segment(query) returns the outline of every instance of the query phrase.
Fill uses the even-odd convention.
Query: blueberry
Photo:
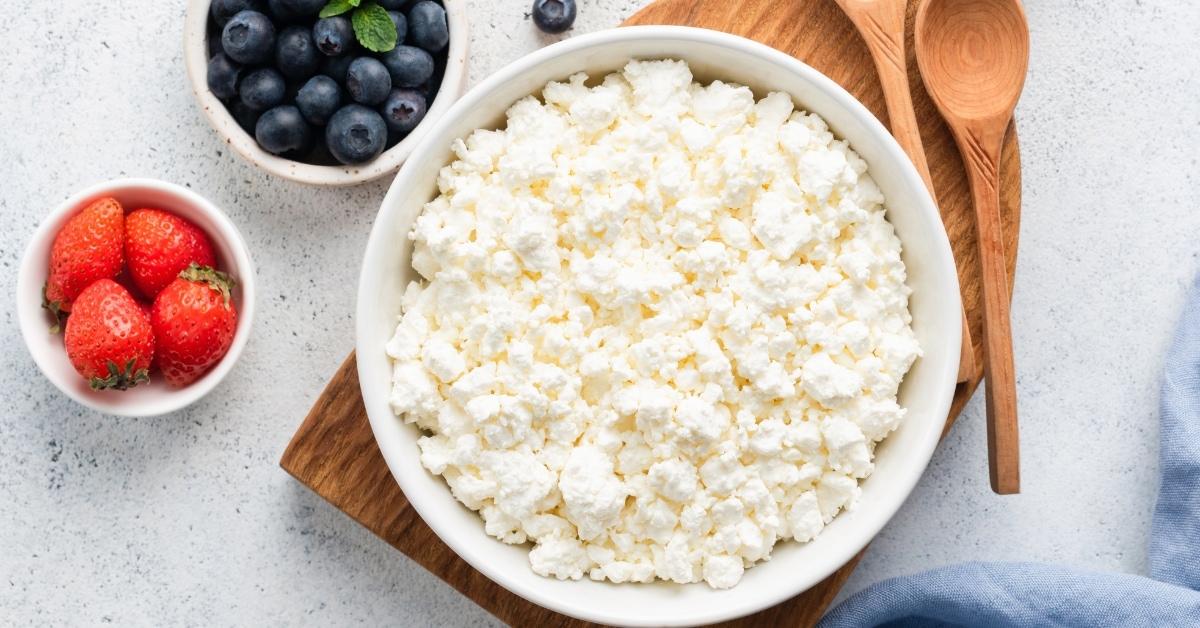
[[[266,8],[263,12],[277,24],[281,25],[285,24],[298,22],[302,17],[287,7],[283,6],[279,0],[266,0]]]
[[[381,60],[389,72],[394,87],[414,87],[423,84],[431,77],[434,71],[434,62],[432,56],[424,50],[412,46],[400,45],[383,54]]]
[[[317,75],[308,80],[300,90],[296,99],[296,105],[307,121],[314,125],[320,126],[325,125],[340,106],[342,99],[342,91],[335,79],[322,75]]]
[[[577,12],[575,0],[534,0],[532,15],[535,25],[544,32],[552,34],[562,33],[572,27]]]
[[[251,108],[247,106],[239,100],[232,100],[229,105],[229,112],[242,129],[246,131],[249,135],[254,135],[256,124],[263,112]]]
[[[396,29],[397,33],[396,45],[403,44],[407,33],[407,20],[404,14],[398,11],[389,10],[387,12],[393,23]]]
[[[275,64],[278,69],[285,77],[300,80],[309,78],[317,72],[322,56],[318,52],[311,36],[311,29],[301,26],[288,26],[278,35],[275,54]]]
[[[276,106],[283,102],[286,92],[286,83],[282,75],[275,69],[268,67],[264,67],[253,71],[242,79],[239,91],[241,102],[251,108],[263,111]]]
[[[210,14],[217,25],[222,27],[235,15],[239,12],[245,10],[257,10],[258,6],[257,0],[212,0],[210,7]]]
[[[324,57],[321,63],[319,73],[331,77],[340,85],[344,85],[346,78],[349,66],[357,57],[349,55],[343,55],[335,57]]]
[[[275,47],[276,33],[273,23],[263,14],[252,10],[245,10],[236,14],[226,23],[222,35],[222,43],[225,53],[235,61],[248,65],[264,63],[270,59]]]
[[[391,80],[389,72],[382,62],[372,57],[359,57],[352,62],[348,69],[346,81],[346,87],[352,98],[356,101],[365,105],[374,106],[383,102],[388,96],[391,89]]]
[[[224,53],[220,53],[210,59],[207,69],[207,83],[213,94],[222,99],[232,98],[238,94],[238,83],[244,66],[231,60]]]
[[[417,91],[409,89],[392,89],[380,110],[389,129],[402,133],[410,133],[421,121],[427,112],[427,105],[425,97]]]
[[[403,11],[408,3],[409,5],[409,0],[376,0],[377,3],[387,11]]]
[[[326,0],[268,0],[268,3],[272,10],[278,13],[284,13],[292,15],[298,18],[305,17],[311,17],[317,15],[326,4]]]
[[[431,0],[423,0],[412,7],[408,16],[410,40],[425,51],[436,52],[442,50],[448,43],[448,32],[445,9]]]
[[[296,106],[285,105],[272,108],[266,112],[259,118],[255,127],[255,137],[262,148],[274,154],[278,154],[293,150],[300,150],[308,147],[311,136],[311,129]]]
[[[378,156],[384,149],[387,137],[387,127],[382,117],[375,111],[359,104],[349,104],[338,110],[331,118],[326,128],[326,138],[329,150],[334,157],[343,164],[355,164],[367,162]]]
[[[267,8],[266,13],[273,18],[277,25],[288,24],[297,24],[310,25],[325,4],[324,0],[266,0]]]
[[[355,36],[351,21],[343,15],[318,19],[313,27],[313,38],[319,50],[327,56],[338,56],[347,52],[354,46]]]

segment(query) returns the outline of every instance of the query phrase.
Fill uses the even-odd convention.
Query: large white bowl
[[[948,239],[935,207],[910,161],[878,120],[832,80],[790,56],[750,40],[713,31],[683,27],[647,26],[615,29],[569,39],[516,61],[471,90],[435,125],[398,174],[381,207],[366,250],[357,299],[357,365],[370,424],[389,467],[411,503],[441,539],[473,566],[515,594],[564,614],[604,624],[639,626],[673,626],[706,624],[746,615],[782,602],[821,581],[858,553],[895,513],[922,475],[941,433],[954,391],[961,337],[958,283]],[[615,584],[591,581],[560,581],[535,575],[529,565],[527,546],[509,546],[485,534],[481,518],[454,499],[443,479],[427,472],[419,462],[418,429],[399,420],[388,407],[392,367],[383,347],[395,330],[403,287],[420,276],[410,266],[412,247],[406,236],[424,203],[435,197],[437,170],[452,160],[450,143],[477,128],[499,128],[510,103],[581,70],[597,78],[635,59],[677,58],[688,61],[697,80],[706,83],[717,78],[750,86],[760,98],[769,90],[790,93],[798,108],[816,112],[869,163],[871,175],[887,197],[888,216],[903,244],[911,295],[912,326],[924,353],[903,381],[898,401],[909,410],[904,424],[876,448],[875,473],[863,482],[857,509],[840,514],[815,540],[805,544],[788,541],[777,545],[770,560],[748,570],[739,585],[727,590],[714,590],[704,584]]]
[[[94,185],[71,196],[51,212],[34,233],[22,259],[18,275],[16,301],[19,324],[26,345],[38,366],[49,380],[64,393],[84,406],[113,415],[136,417],[162,415],[188,406],[212,391],[231,371],[249,341],[255,312],[256,290],[255,271],[248,248],[238,229],[221,209],[198,194],[182,186],[154,179],[117,179]],[[237,327],[231,347],[222,359],[199,379],[181,388],[170,387],[160,374],[152,373],[150,383],[138,385],[126,391],[95,391],[73,368],[64,350],[62,333],[52,335],[48,331],[53,323],[52,315],[41,307],[42,289],[48,277],[50,252],[56,235],[69,220],[94,201],[106,197],[114,198],[129,212],[141,208],[153,208],[170,212],[189,221],[205,232],[212,244],[218,269],[229,273],[237,283],[231,295],[237,310]]]

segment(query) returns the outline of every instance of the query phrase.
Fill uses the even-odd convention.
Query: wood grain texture
[[[300,427],[283,456],[280,465],[294,477],[410,558],[510,625],[578,627],[594,626],[541,608],[504,590],[457,557],[412,510],[387,468],[370,429],[359,388],[353,353],[343,364]],[[625,24],[680,24],[723,30],[763,42],[803,60],[844,86],[887,124],[883,94],[871,58],[859,34],[833,0],[790,0],[784,3],[761,0],[659,0],[629,19]],[[981,338],[982,328],[975,224],[968,181],[953,138],[922,87],[911,51],[915,3],[909,7],[907,41],[909,77],[913,101],[940,206],[957,261],[965,305],[974,339]],[[839,591],[863,553],[815,587],[775,607],[720,626],[810,626],[815,624]],[[1009,127],[1001,163],[1001,209],[1008,274],[1011,282],[1016,257],[1020,190],[1020,164],[1015,128]],[[947,431],[980,382],[982,372],[978,367],[974,377],[958,386],[947,422]],[[975,343],[976,365],[982,367],[982,345]]]
[[[1020,0],[923,0],[917,9],[914,26],[915,55],[928,92],[950,129],[962,154],[973,196],[978,235],[983,308],[989,473],[992,490],[1001,495],[1018,493],[1020,484],[1017,399],[1010,316],[1010,296],[1001,207],[1000,163],[1005,137],[1025,80],[1029,54],[1029,32]]]

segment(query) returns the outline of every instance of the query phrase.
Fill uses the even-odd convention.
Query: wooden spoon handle
[[[914,164],[936,206],[937,198],[921,138],[909,87],[906,68],[902,61],[905,57],[902,40],[895,46],[893,41],[879,35],[874,44],[869,46],[882,84],[893,136]],[[973,344],[964,306],[961,309],[961,328],[960,361],[957,382],[966,382],[975,376],[976,369]],[[893,50],[884,50],[887,45]],[[864,32],[864,36],[874,37]]]
[[[874,54],[877,69],[883,89],[893,136],[912,161],[931,195],[937,201],[916,118],[905,67],[894,65],[894,55]],[[903,58],[903,49],[893,53]]]
[[[1015,371],[1011,338],[1010,305],[998,190],[999,143],[995,145],[994,159],[985,159],[993,168],[968,158],[967,170],[975,203],[978,232],[984,312],[985,384],[990,481],[993,491],[1001,495],[1018,493],[1020,487],[1018,425]],[[977,141],[971,140],[972,150],[963,149],[964,155],[979,148],[977,155],[987,154]]]

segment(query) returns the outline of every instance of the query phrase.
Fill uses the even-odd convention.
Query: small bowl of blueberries
[[[250,163],[285,179],[318,186],[354,185],[395,173],[431,124],[459,98],[465,85],[468,41],[465,0],[190,0],[185,20],[184,58],[193,91],[203,112],[218,134]]]

